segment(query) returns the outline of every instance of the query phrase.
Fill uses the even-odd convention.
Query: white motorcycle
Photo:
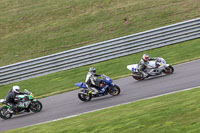
[[[170,65],[165,63],[167,62],[162,58],[160,58],[160,61],[149,61],[147,65],[147,68],[143,71],[146,72],[148,75],[148,77],[151,76],[155,76],[160,75],[163,73],[168,75],[173,73],[174,72],[174,68]],[[139,73],[138,66],[138,64],[131,64],[133,65],[128,65],[127,67],[131,72],[132,70],[132,77],[136,80],[145,80],[143,79],[148,78],[143,76],[145,75],[143,75],[140,71]]]

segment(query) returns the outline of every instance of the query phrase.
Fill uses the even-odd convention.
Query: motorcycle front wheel
[[[108,92],[108,93],[113,96],[116,96],[120,94],[120,90],[121,91],[119,86],[115,85],[114,84],[113,89],[112,91],[109,87]]]
[[[6,106],[4,106],[0,108],[0,117],[5,120],[8,119],[10,119],[12,116],[12,114],[7,111],[8,109],[8,107]]]
[[[39,101],[35,101],[31,103],[29,107],[29,108],[32,112],[36,113],[41,111],[43,106],[42,107],[42,103]]]
[[[172,66],[168,66],[168,68],[167,66],[163,72],[164,73],[168,75],[173,73],[174,72],[174,68]]]

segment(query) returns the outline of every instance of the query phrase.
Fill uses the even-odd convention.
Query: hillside
[[[96,0],[55,0],[51,1],[41,0],[34,1],[18,0],[12,1],[8,0],[0,1],[0,66],[2,66],[30,59],[55,53],[74,48],[110,39],[143,31],[195,18],[200,17],[200,0],[155,0],[122,0],[106,0],[102,1]]]

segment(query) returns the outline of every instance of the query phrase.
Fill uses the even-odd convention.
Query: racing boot
[[[14,113],[15,107],[16,109],[15,105],[8,103],[7,104],[11,107],[6,110],[10,113]]]
[[[7,111],[12,114],[14,113],[13,108],[9,108]]]
[[[149,76],[147,73],[143,72],[142,73],[144,78],[148,78]]]
[[[30,109],[26,108],[25,107],[24,112],[30,112]]]
[[[100,94],[99,93],[99,91],[95,88],[91,88],[93,96],[94,95]]]

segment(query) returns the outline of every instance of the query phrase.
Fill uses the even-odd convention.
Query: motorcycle
[[[170,65],[165,63],[167,62],[162,58],[161,57],[159,61],[149,61],[145,70],[143,71],[145,72],[149,75],[147,77],[143,77],[145,76],[140,72],[139,72],[138,68],[138,64],[136,64],[128,65],[127,68],[128,69],[131,71],[132,71],[132,77],[136,80],[140,81],[141,80],[145,80],[143,79],[147,78],[151,76],[155,76],[160,75],[163,73],[167,75],[172,74],[174,72],[174,68]]]
[[[34,97],[33,93],[32,93],[25,89],[24,92],[26,94],[21,95],[17,95],[16,98],[21,102],[18,102],[15,106],[17,107],[15,108],[11,111],[9,109],[12,107],[7,103],[6,103],[5,99],[0,99],[0,103],[2,103],[6,105],[7,106],[2,106],[0,109],[0,117],[5,120],[8,119],[9,119],[14,115],[16,115],[22,113],[26,110],[28,109],[35,113],[40,112],[42,109],[42,103],[34,98]]]
[[[75,84],[75,86],[77,86],[83,89],[78,93],[79,100],[80,99],[82,101],[87,102],[91,100],[93,98],[104,96],[108,94],[112,95],[113,96],[119,95],[120,93],[120,87],[113,83],[113,80],[107,76],[106,77],[104,74],[103,79],[99,79],[97,80],[98,84],[99,84],[97,90],[98,88],[99,92],[98,94],[93,94],[92,91],[87,88],[85,83],[80,82]]]

